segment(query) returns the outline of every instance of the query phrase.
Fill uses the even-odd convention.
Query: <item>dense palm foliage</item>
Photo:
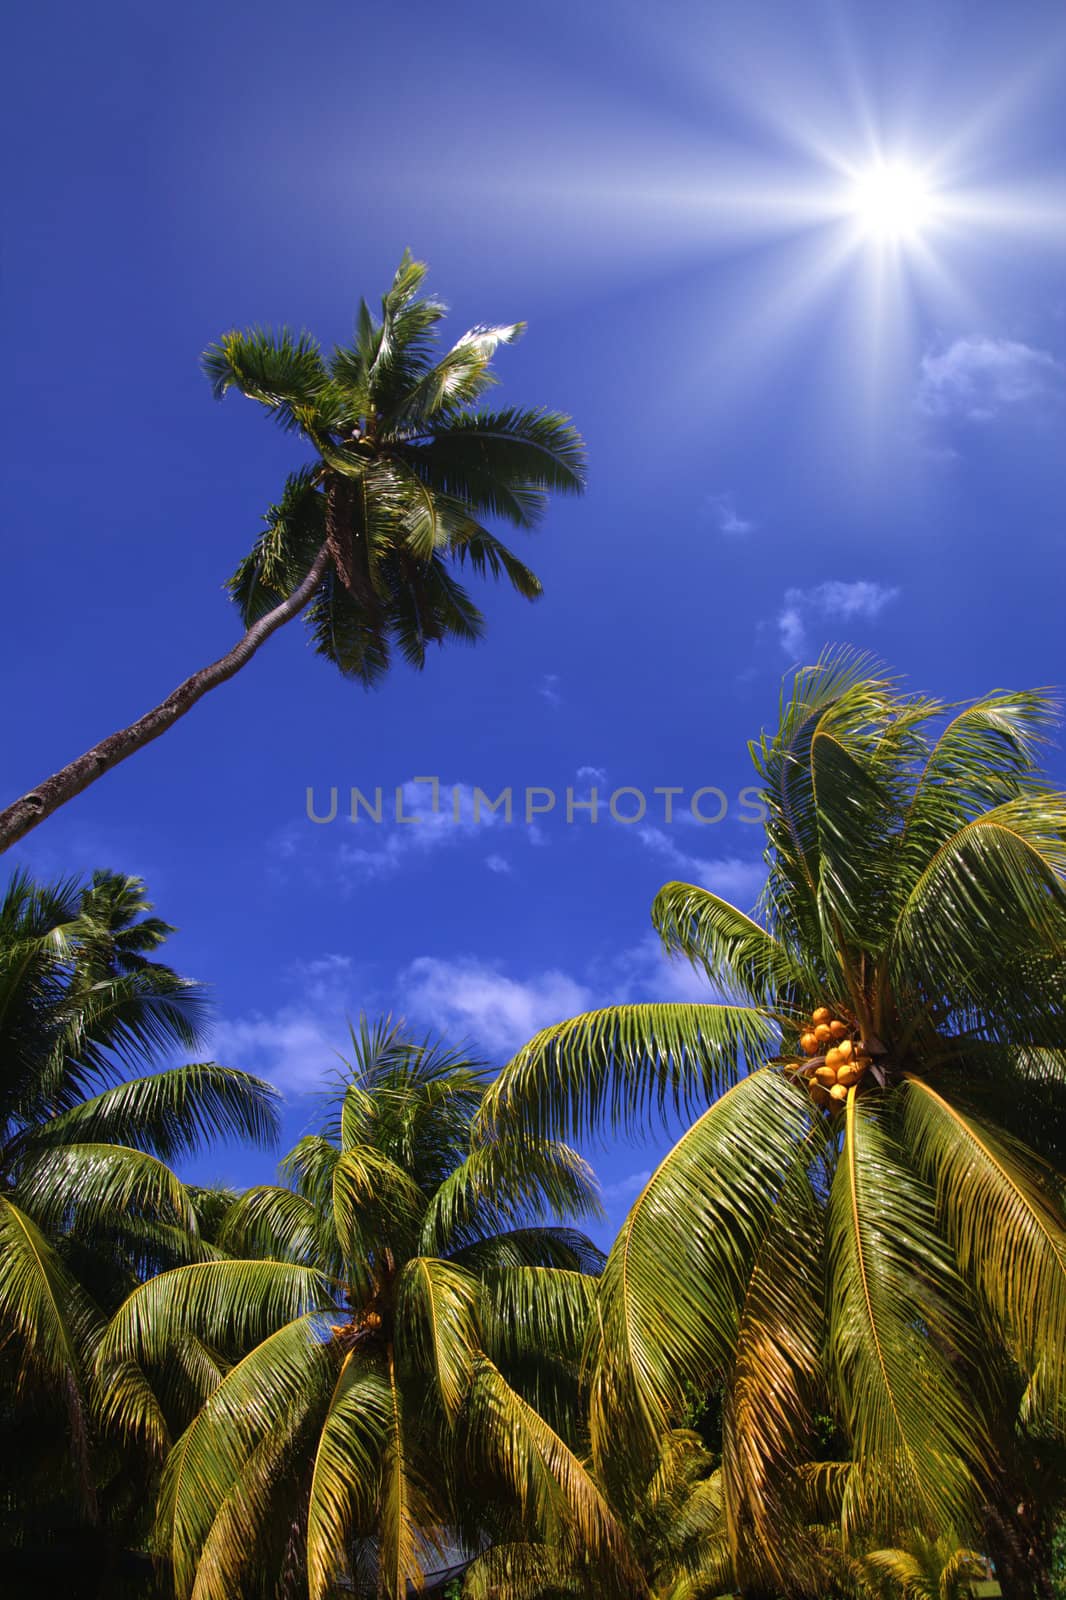
[[[485,523],[498,520],[525,531],[537,526],[551,492],[576,493],[583,487],[584,446],[567,416],[545,409],[479,404],[495,380],[490,366],[498,346],[516,339],[523,325],[475,326],[442,354],[436,341],[445,306],[420,292],[427,268],[405,253],[376,318],[362,302],[352,342],[325,355],[307,332],[231,331],[205,353],[204,366],[217,396],[234,387],[260,403],[312,452],[312,459],[288,477],[279,500],[267,513],[265,530],[229,584],[247,632],[230,651],[183,682],[163,702],[0,811],[0,850],[5,850],[76,794],[172,726],[207,692],[236,674],[278,628],[303,612],[316,650],[348,676],[372,684],[387,671],[394,646],[415,667],[424,665],[427,642],[475,641],[482,633],[483,617],[456,575],[456,568],[507,580],[526,599],[540,595],[540,582]]]
[[[247,1190],[226,1216],[219,1238],[232,1258],[167,1271],[135,1291],[113,1320],[100,1363],[128,1432],[167,1454],[156,1541],[179,1599],[303,1593],[318,1599],[349,1583],[400,1600],[457,1540],[471,1548],[523,1526],[565,1548],[572,1542],[610,1569],[625,1544],[603,1496],[582,1465],[575,1375],[600,1260],[583,1236],[548,1219],[597,1210],[590,1172],[579,1158],[559,1143],[470,1136],[487,1084],[480,1067],[432,1042],[414,1043],[395,1027],[382,1025],[353,1034],[353,1061],[330,1103],[321,1132],[303,1137],[283,1163],[284,1184]],[[211,1356],[219,1378],[179,1434],[179,1407],[154,1398],[190,1339]]]
[[[197,1149],[212,1135],[236,1135],[263,1143],[276,1131],[272,1090],[246,1075],[211,1063],[176,1067],[135,1078],[129,1073],[157,1064],[161,1055],[197,1046],[202,1022],[202,993],[155,957],[171,929],[154,916],[138,880],[98,872],[87,886],[71,882],[42,887],[17,874],[0,904],[0,1373],[2,1380],[4,1538],[40,1567],[43,1547],[61,1545],[56,1516],[70,1539],[84,1544],[86,1529],[112,1518],[123,1499],[144,1499],[144,1480],[129,1476],[135,1465],[116,1456],[101,1428],[101,1399],[89,1380],[107,1318],[138,1281],[159,1267],[207,1253],[213,1200],[181,1184],[166,1163]]]
[[[733,1593],[732,1568],[725,1528],[721,1478],[713,1457],[697,1433],[676,1428],[660,1441],[651,1475],[632,1492],[631,1485],[622,1484],[621,1502],[613,1509],[627,1537],[629,1570],[636,1576],[636,1591],[651,1600],[699,1600]],[[498,1542],[474,1558],[463,1579],[463,1600],[579,1600],[602,1593],[606,1586],[603,1566],[581,1550],[546,1541]]]
[[[451,568],[455,565],[506,579],[527,599],[541,593],[535,575],[484,524],[490,518],[528,531],[540,519],[550,491],[575,493],[582,487],[583,445],[567,417],[543,409],[487,408],[478,404],[495,381],[490,367],[496,349],[518,337],[523,325],[475,326],[440,356],[435,333],[446,309],[437,299],[420,296],[426,267],[405,254],[376,319],[363,301],[352,341],[325,357],[309,334],[231,332],[205,354],[204,365],[218,396],[233,386],[268,409],[285,429],[301,436],[314,451],[314,463],[290,476],[256,547],[241,565],[230,586],[247,627],[299,586],[323,551],[328,557],[306,619],[317,650],[347,674],[370,683],[387,669],[392,641],[412,664],[422,666],[428,641],[476,639],[483,620]]]
[[[807,1529],[813,1485],[829,1496],[847,1550],[940,1538],[950,1530],[994,1555],[1004,1577],[1048,1594],[1046,1529],[1028,1485],[1058,1459],[1066,1420],[1066,1229],[1063,1206],[1063,1109],[1066,1102],[1066,802],[1043,782],[1034,760],[1053,709],[1041,694],[996,694],[958,708],[903,693],[861,659],[836,654],[798,675],[775,732],[751,747],[768,811],[767,884],[754,917],[698,886],[668,884],[652,912],[665,944],[707,972],[708,1003],[611,1007],[544,1030],[506,1067],[483,1109],[484,1126],[560,1137],[639,1121],[649,1109],[705,1109],[661,1164],[635,1203],[604,1268],[591,1366],[593,1447],[601,1464],[618,1450],[645,1459],[692,1391],[724,1385],[722,1468],[726,1522],[741,1582],[795,1587],[819,1565]],[[810,1019],[824,1010],[860,1066],[835,1099],[809,1076],[828,1060]],[[842,1432],[846,1461],[814,1462],[811,1413],[828,1408]]]

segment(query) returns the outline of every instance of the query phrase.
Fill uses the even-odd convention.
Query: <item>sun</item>
[[[885,242],[902,241],[916,238],[931,220],[935,210],[932,193],[920,171],[902,162],[880,162],[854,175],[847,199],[848,209],[862,233],[868,238]]]

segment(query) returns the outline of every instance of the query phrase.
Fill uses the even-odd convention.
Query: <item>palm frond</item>
[[[603,1275],[599,1310],[600,1340],[594,1372],[592,1426],[597,1459],[604,1460],[620,1427],[633,1447],[647,1453],[683,1411],[689,1393],[705,1393],[726,1375],[734,1354],[749,1276],[772,1212],[812,1126],[804,1097],[778,1073],[763,1069],[737,1083],[692,1125],[661,1163],[634,1204],[611,1251]]]
[[[828,1213],[829,1353],[838,1397],[867,1499],[865,1508],[845,1505],[845,1521],[866,1517],[889,1529],[912,1525],[942,1527],[964,1515],[977,1494],[974,1474],[988,1447],[987,1424],[977,1400],[973,1313],[937,1228],[933,1195],[906,1165],[881,1123],[876,1099],[849,1090],[843,1148],[830,1193]]]
[[[779,1032],[774,1018],[758,1008],[739,1005],[677,1004],[624,1005],[592,1012],[542,1030],[510,1060],[486,1096],[481,1117],[485,1126],[512,1126],[519,1121],[536,1137],[563,1137],[610,1128],[632,1129],[654,1114],[664,1121],[668,1116],[688,1113],[734,1082],[746,1070],[775,1052]]]
[[[937,1204],[961,1267],[996,1320],[999,1335],[1026,1377],[1039,1376],[1038,1388],[1052,1426],[1066,1426],[1066,1213],[1063,1206],[1063,1182],[1021,1146],[953,1105],[928,1083],[909,1075],[904,1090],[904,1127],[916,1162],[935,1188]]]

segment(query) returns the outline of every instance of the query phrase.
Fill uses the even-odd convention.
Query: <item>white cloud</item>
[[[611,1203],[624,1202],[635,1198],[645,1186],[652,1176],[651,1169],[644,1169],[602,1186],[601,1193],[603,1199],[611,1208]]]
[[[560,706],[562,702],[559,674],[549,673],[544,675],[538,688],[538,693],[548,704],[554,707]]]
[[[513,870],[511,864],[506,857],[498,854],[491,854],[485,858],[486,868],[496,874],[510,874]]]
[[[504,812],[491,810],[489,803],[497,797],[466,783],[441,783],[434,811],[432,784],[411,781],[402,786],[400,810],[406,821],[397,821],[397,808],[390,792],[383,797],[381,823],[360,811],[358,821],[349,825],[358,831],[361,842],[356,845],[346,836],[338,851],[338,863],[354,877],[373,878],[392,873],[412,857],[423,856],[438,849],[473,837],[483,829],[506,824]]]
[[[758,525],[753,521],[739,516],[732,494],[726,493],[711,495],[708,502],[720,533],[731,536],[743,536],[755,530]]]
[[[593,1000],[589,989],[559,970],[546,970],[523,982],[507,976],[496,967],[473,957],[450,959],[423,956],[415,959],[399,977],[403,1011],[452,1037],[472,1036],[489,1051],[509,1055],[541,1028],[587,1009]]]
[[[850,582],[831,580],[808,589],[792,588],[786,591],[776,621],[782,650],[793,659],[806,649],[808,641],[807,620],[812,615],[816,615],[820,623],[833,632],[840,625],[857,619],[869,621],[876,619],[885,606],[898,597],[900,589],[865,580]]]
[[[941,353],[927,352],[922,358],[917,397],[918,410],[931,417],[960,416],[974,422],[988,421],[1005,409],[1027,403],[1045,394],[1061,375],[1061,366],[1050,353],[1013,340],[976,336],[957,339]]]
[[[582,765],[577,770],[577,779],[582,780],[591,780],[598,785],[607,783],[608,774],[606,769],[592,765]]]
[[[634,830],[641,844],[661,857],[684,881],[691,881],[746,909],[753,903],[765,879],[765,867],[761,861],[731,856],[714,858],[700,857],[680,848],[671,836],[659,828],[647,826]]]
[[[346,1052],[349,1042],[347,1018],[353,1011],[351,1000],[356,978],[350,958],[332,953],[293,966],[285,978],[296,994],[270,1014],[258,1012],[233,1019],[219,1018],[212,1031],[212,1055],[222,1062],[265,1077],[282,1089],[297,1094],[321,1089],[326,1076],[340,1066],[338,1057]]]

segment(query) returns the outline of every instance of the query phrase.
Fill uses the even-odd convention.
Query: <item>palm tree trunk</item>
[[[167,731],[206,693],[235,675],[277,629],[300,613],[310,601],[330,563],[329,547],[323,544],[303,581],[283,602],[252,625],[232,649],[216,661],[186,679],[158,705],[124,729],[109,736],[0,812],[0,854],[10,848],[50,815],[121,762]]]

